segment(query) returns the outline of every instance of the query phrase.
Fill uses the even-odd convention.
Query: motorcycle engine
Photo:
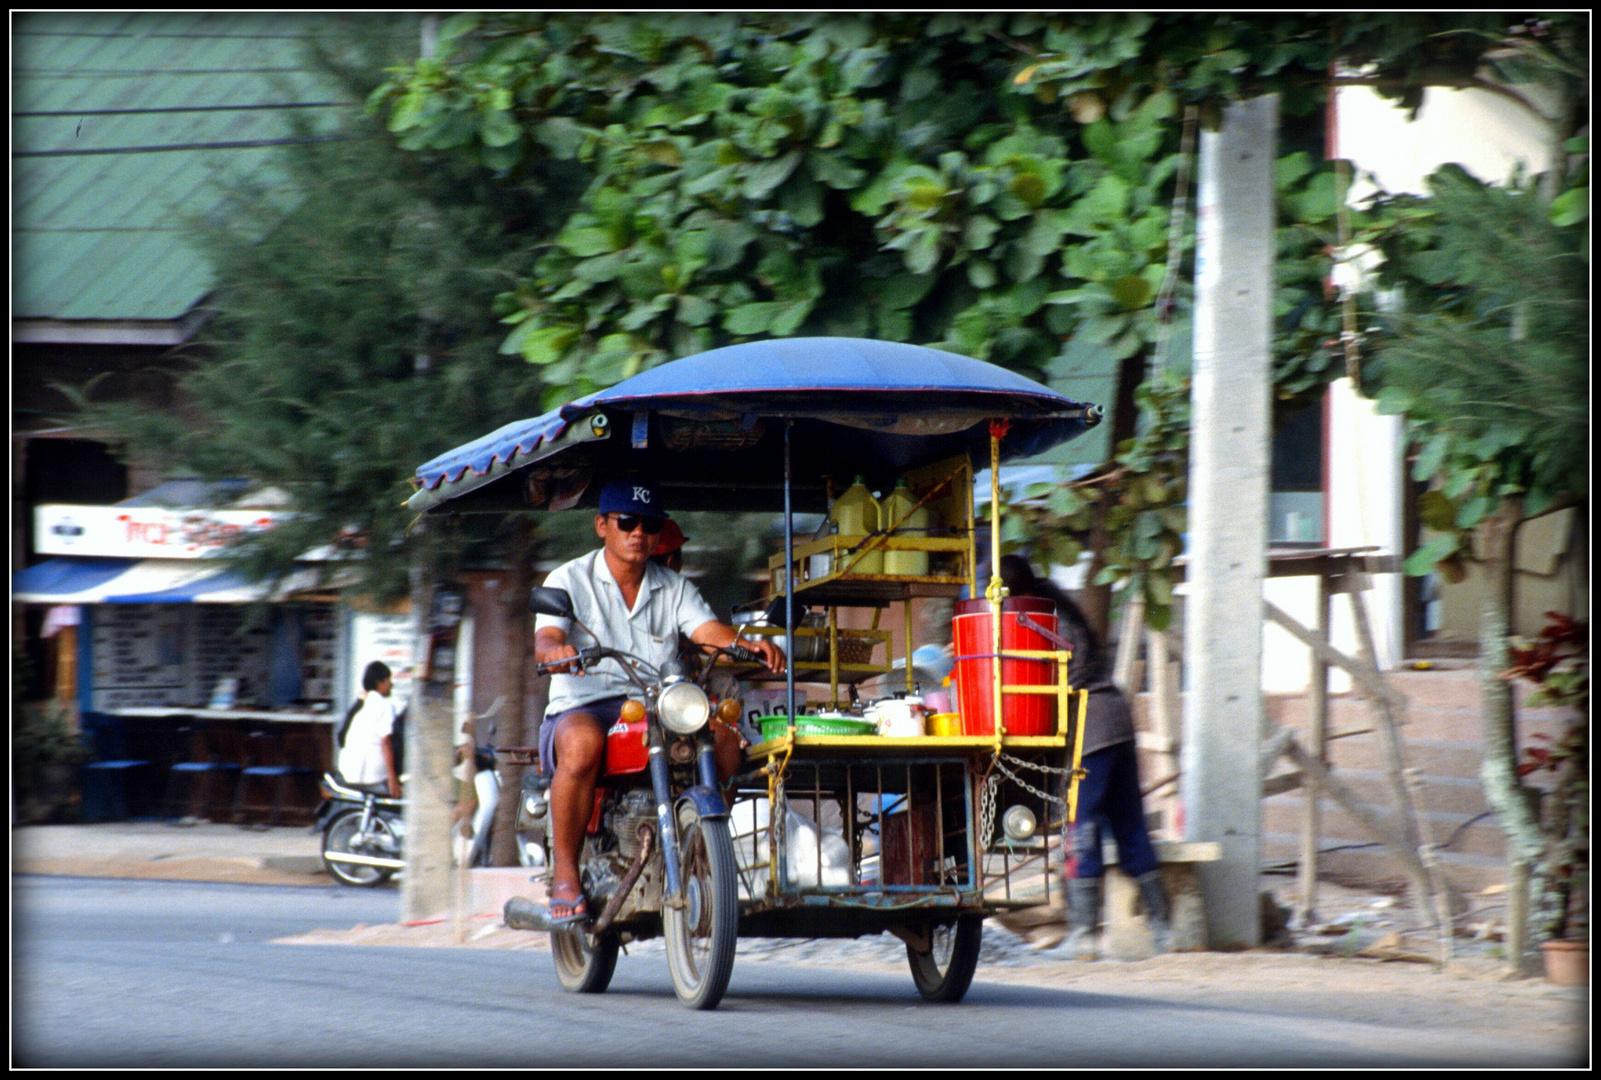
[[[640,846],[638,835],[639,825],[643,822],[654,824],[657,819],[653,793],[647,789],[635,788],[622,793],[615,799],[606,824],[618,842],[618,852],[628,865],[638,856]]]

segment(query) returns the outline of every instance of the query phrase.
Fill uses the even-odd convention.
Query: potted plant
[[[1527,747],[1517,769],[1521,777],[1547,770],[1554,774],[1554,784],[1542,800],[1542,822],[1547,840],[1541,875],[1545,885],[1545,901],[1538,906],[1538,933],[1548,979],[1560,985],[1585,985],[1588,966],[1588,624],[1548,611],[1544,630],[1534,643],[1512,649],[1513,666],[1504,677],[1528,679],[1538,689],[1526,700],[1530,706],[1571,706],[1574,711],[1566,730],[1556,739],[1535,735],[1544,745]]]
[[[70,725],[65,704],[55,699],[29,702],[14,702],[13,743],[13,789],[16,794],[19,818],[26,822],[48,821],[58,817],[72,805],[77,793],[77,768],[89,757],[82,738]]]

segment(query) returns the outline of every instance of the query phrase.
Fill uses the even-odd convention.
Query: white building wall
[[[1366,87],[1345,87],[1338,89],[1334,154],[1354,162],[1357,176],[1350,195],[1353,204],[1374,193],[1374,181],[1387,192],[1426,194],[1426,177],[1446,162],[1456,162],[1481,180],[1504,184],[1520,164],[1528,175],[1544,170],[1548,155],[1548,128],[1528,110],[1504,96],[1477,90],[1429,89],[1416,119]],[[1404,427],[1401,417],[1377,415],[1370,401],[1358,396],[1345,378],[1330,386],[1327,477],[1328,543],[1333,548],[1377,546],[1380,554],[1407,555],[1402,527],[1406,485]],[[1399,574],[1374,575],[1372,591],[1365,594],[1381,668],[1399,664],[1403,649],[1403,577]],[[1263,690],[1268,693],[1298,693],[1307,689],[1311,673],[1308,651],[1281,629],[1269,623],[1263,641]],[[1315,586],[1312,579],[1278,579],[1265,581],[1264,596],[1309,628],[1315,622]],[[1355,649],[1355,633],[1346,601],[1337,597],[1331,605],[1331,644],[1349,654]],[[1350,679],[1336,668],[1331,674],[1331,690],[1344,693]]]

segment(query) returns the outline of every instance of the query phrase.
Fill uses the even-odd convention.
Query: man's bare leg
[[[605,733],[596,717],[587,713],[574,713],[563,718],[554,736],[555,774],[548,794],[551,818],[552,880],[550,895],[553,901],[576,904],[582,892],[578,861],[587,825],[593,810],[594,792],[605,749]]]

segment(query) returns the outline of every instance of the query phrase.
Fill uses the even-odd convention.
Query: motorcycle
[[[656,667],[622,650],[591,645],[573,658],[537,665],[542,673],[574,663],[581,670],[607,659],[616,660],[637,690],[607,734],[607,751],[579,861],[583,895],[591,912],[601,912],[592,922],[551,929],[551,950],[560,983],[571,992],[600,993],[610,983],[622,943],[665,935],[671,980],[678,997],[693,1009],[714,1009],[727,989],[734,959],[739,915],[735,853],[715,764],[711,698],[677,659]],[[533,588],[529,606],[533,612],[571,620],[596,638],[574,615],[570,597],[563,589]],[[539,929],[540,914],[529,902],[508,902],[507,924]],[[760,660],[757,654],[736,645],[715,651],[742,663]],[[714,714],[727,723],[738,719],[738,701],[723,701]],[[525,804],[544,795],[536,789],[525,796]]]
[[[324,800],[318,809],[313,831],[323,833],[322,858],[329,873],[343,885],[369,887],[382,885],[404,866],[403,847],[405,831],[403,800],[379,795],[350,786],[335,772],[323,774]]]

